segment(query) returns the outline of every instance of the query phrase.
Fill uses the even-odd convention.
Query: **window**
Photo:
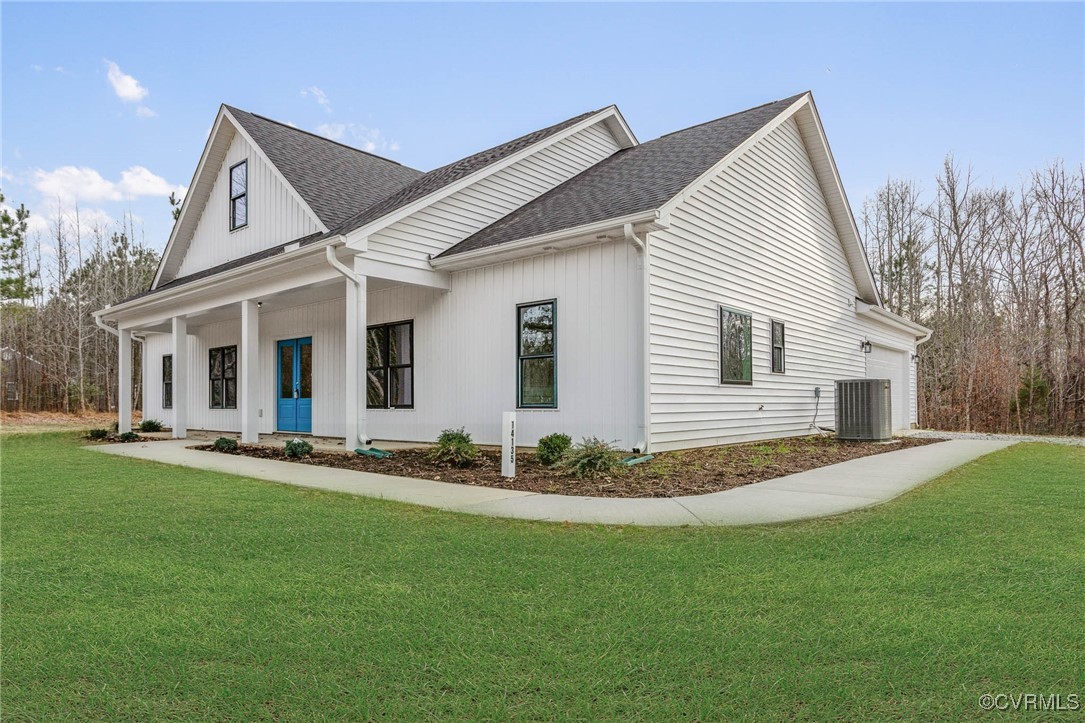
[[[172,363],[173,359],[172,354],[168,354],[162,356],[162,405],[164,409],[171,409],[173,406],[173,367]]]
[[[5,388],[6,400],[9,401],[18,401],[17,383],[9,381],[10,382],[6,382]]]
[[[752,333],[752,318],[750,314],[720,306],[720,380],[722,384],[752,384]]]
[[[237,387],[237,345],[209,349],[209,363],[210,409],[236,409]]]
[[[771,371],[774,373],[785,373],[785,330],[783,322],[771,321],[772,342]]]
[[[556,387],[556,301],[548,301],[517,306],[518,382],[518,408],[557,408]]]
[[[247,226],[247,161],[242,161],[230,168],[229,190],[230,198],[230,231]]]
[[[407,321],[367,327],[367,408],[413,408],[413,321]]]

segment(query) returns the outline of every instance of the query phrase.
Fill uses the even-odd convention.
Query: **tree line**
[[[135,220],[128,214],[116,225],[106,226],[101,221],[85,222],[77,205],[69,210],[58,206],[46,232],[29,233],[30,212],[22,205],[0,212],[0,338],[3,384],[0,395],[5,410],[83,412],[116,409],[118,343],[116,337],[97,327],[91,313],[147,289],[157,269],[159,255],[138,239]],[[139,344],[135,344],[133,391],[136,409],[141,401]]]
[[[887,309],[929,326],[935,333],[920,349],[918,368],[921,426],[948,430],[1085,435],[1085,170],[1067,168],[1060,162],[1034,172],[1017,188],[980,185],[972,169],[960,166],[951,156],[946,159],[928,196],[916,181],[891,179],[862,205],[861,224],[869,258]]]
[[[947,157],[928,194],[915,180],[891,179],[862,205],[860,222],[869,259],[887,309],[931,327],[934,336],[920,348],[918,363],[920,423],[924,427],[951,430],[1085,435],[1085,170],[1056,163],[1034,172],[1017,188],[979,185],[972,170]],[[57,209],[46,233],[28,234],[29,212],[21,205],[0,217],[0,292],[4,379],[17,383],[16,400],[4,402],[7,409],[78,411],[116,409],[116,338],[96,327],[90,313],[149,288],[159,256],[137,237],[130,215],[113,228],[81,222],[79,209]],[[137,409],[141,396],[138,356],[134,362],[133,399]],[[174,219],[179,204],[171,197]]]

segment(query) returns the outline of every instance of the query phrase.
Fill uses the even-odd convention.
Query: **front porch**
[[[253,272],[209,289],[195,283],[190,291],[183,286],[174,294],[151,295],[131,316],[117,314],[120,357],[118,427],[122,432],[131,429],[132,341],[143,343],[144,417],[161,420],[179,440],[195,432],[236,433],[244,444],[308,434],[337,449],[369,445],[372,416],[389,410],[368,408],[388,398],[389,369],[371,369],[374,359],[367,360],[367,325],[412,317],[414,310],[448,291],[447,275],[376,262],[351,254],[338,257],[329,245],[327,255],[306,257],[287,272],[265,277]],[[383,301],[394,288],[403,311]],[[414,369],[410,357],[406,376]],[[403,350],[413,358],[413,348]]]

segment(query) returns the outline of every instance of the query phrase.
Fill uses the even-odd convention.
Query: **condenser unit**
[[[848,440],[878,441],[892,439],[891,381],[887,379],[849,379],[836,381],[835,400],[836,429],[838,438]]]

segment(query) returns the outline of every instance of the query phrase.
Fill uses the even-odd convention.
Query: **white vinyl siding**
[[[728,166],[715,178],[672,211],[670,228],[651,234],[651,420],[653,449],[661,450],[712,445],[809,433],[815,410],[814,386],[823,389],[817,422],[832,426],[834,379],[864,377],[865,359],[858,342],[879,335],[894,337],[894,344],[911,345],[908,335],[880,329],[855,315],[856,285],[797,126],[789,119]],[[753,316],[753,384],[748,386],[719,384],[718,306],[748,310]],[[771,374],[771,321],[787,318],[787,374]]]
[[[634,363],[640,341],[636,314],[639,307],[636,251],[626,243],[606,243],[454,273],[450,292],[405,285],[369,292],[367,326],[413,319],[414,409],[368,409],[368,435],[375,439],[433,441],[444,428],[464,426],[479,443],[500,444],[501,412],[515,410],[517,390],[516,305],[543,299],[557,299],[559,408],[518,410],[518,441],[529,446],[548,433],[563,432],[577,439],[591,434],[628,448],[638,443],[640,417],[636,392],[641,379]],[[280,339],[313,335],[313,435],[343,436],[345,408],[343,398],[345,301],[340,299],[260,315],[262,434],[275,431],[275,342]],[[210,347],[241,343],[239,319],[189,328],[188,427],[195,430],[238,431],[240,426],[239,410],[208,410],[207,351]],[[148,378],[161,379],[161,355],[170,353],[171,337],[167,334],[148,334]],[[170,423],[172,411],[161,409],[161,388],[158,383],[145,391],[146,414]]]
[[[369,237],[367,258],[429,269],[428,260],[535,198],[611,155],[620,148],[604,123],[597,123],[467,187],[387,227]]]
[[[177,275],[183,276],[314,233],[319,230],[314,219],[302,206],[273,170],[240,134],[235,134],[217,176]],[[247,224],[235,230],[230,230],[230,193],[229,172],[231,167],[247,159]]]

